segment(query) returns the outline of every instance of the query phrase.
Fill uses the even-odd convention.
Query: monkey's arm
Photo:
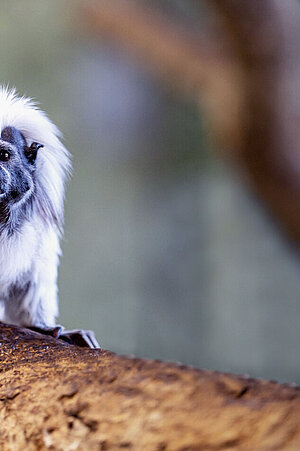
[[[38,252],[38,256],[32,269],[16,283],[11,286],[5,304],[5,312],[3,320],[9,323],[19,325],[30,329],[65,341],[82,347],[99,348],[99,345],[92,331],[79,330],[65,330],[63,326],[55,324],[58,313],[57,284],[57,274],[58,258],[60,251],[57,235],[49,230],[47,235],[45,235]]]

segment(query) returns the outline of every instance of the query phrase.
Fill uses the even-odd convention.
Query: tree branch
[[[89,449],[93,450],[140,449],[144,450],[249,449],[300,449],[300,388],[221,373],[199,370],[176,364],[117,356],[109,352],[76,347],[25,329],[0,323],[0,448],[4,450],[34,449],[76,450]]]

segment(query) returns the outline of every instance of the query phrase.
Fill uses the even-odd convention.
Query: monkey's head
[[[15,218],[24,218],[27,213],[27,220],[29,213],[38,215],[45,223],[54,223],[60,226],[62,222],[63,212],[64,183],[65,177],[70,169],[69,154],[60,141],[58,130],[43,112],[29,99],[16,96],[15,91],[11,91],[0,86],[0,231],[3,230],[2,224],[8,222],[14,216],[14,224],[18,223]]]
[[[1,131],[0,146],[0,203],[4,202],[9,205],[17,207],[18,203],[22,203],[32,195],[34,191],[34,175],[36,164],[37,152],[43,145],[33,141],[29,147],[23,134],[14,127],[8,126]]]

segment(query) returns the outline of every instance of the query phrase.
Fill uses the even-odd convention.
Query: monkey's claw
[[[96,348],[100,348],[95,336],[94,332],[89,330],[80,330],[82,329],[74,330],[65,330],[63,326],[57,326],[50,328],[28,327],[32,330],[40,333],[45,335],[49,335],[57,339],[60,339],[70,344],[76,345],[82,347]]]
[[[100,347],[96,339],[94,332],[89,330],[85,330],[77,329],[79,330],[74,330],[66,331],[68,330],[63,330],[58,337],[59,338],[71,344],[74,344],[81,347],[97,348],[101,348]]]

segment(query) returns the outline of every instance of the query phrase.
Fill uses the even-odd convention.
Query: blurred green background
[[[64,143],[73,155],[74,174],[67,188],[65,232],[59,278],[60,312],[59,322],[70,328],[94,329],[102,346],[115,352],[182,362],[200,367],[300,383],[300,268],[299,263],[261,206],[247,190],[236,171],[210,151],[204,118],[200,117],[195,108],[168,90],[125,53],[105,42],[94,39],[78,26],[75,2],[64,0],[29,0],[25,1],[1,1],[0,30],[0,82],[17,87],[18,91],[36,99],[64,134]],[[189,6],[183,2],[174,2],[177,13],[189,17]],[[153,1],[158,8],[165,2]]]

